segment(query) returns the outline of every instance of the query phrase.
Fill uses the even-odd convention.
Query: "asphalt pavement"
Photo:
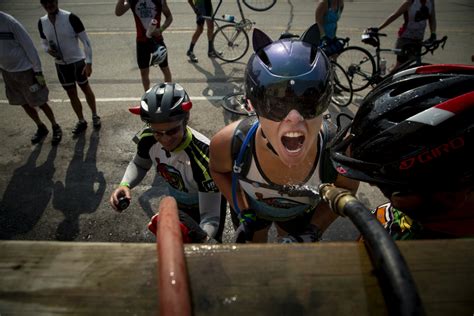
[[[138,117],[129,114],[128,107],[136,105],[143,91],[135,58],[135,27],[131,12],[117,18],[114,14],[115,1],[59,1],[59,6],[78,15],[83,21],[93,46],[93,72],[90,82],[97,99],[98,114],[102,117],[103,127],[95,131],[90,123],[86,133],[75,139],[71,132],[76,120],[66,94],[58,82],[52,58],[41,50],[37,24],[39,17],[45,14],[39,2],[4,0],[0,4],[0,9],[16,17],[26,27],[40,52],[44,72],[50,92],[50,103],[64,134],[60,146],[52,146],[50,134],[42,144],[32,146],[29,140],[36,127],[20,107],[10,106],[6,101],[4,85],[0,80],[0,135],[4,148],[0,153],[0,239],[50,240],[112,242],[154,242],[154,236],[146,230],[146,224],[157,209],[160,199],[165,192],[163,182],[151,172],[134,191],[130,207],[122,213],[114,212],[108,204],[109,196],[118,184],[128,163],[135,151],[133,136],[143,126]],[[209,137],[236,118],[224,113],[220,105],[221,97],[241,86],[245,64],[252,50],[239,62],[227,63],[206,57],[207,41],[205,32],[194,49],[200,63],[190,63],[185,55],[195,26],[195,17],[186,0],[167,0],[174,17],[173,25],[164,33],[169,53],[169,62],[174,81],[181,83],[188,90],[194,105],[191,116],[190,125]],[[474,19],[474,4],[471,0],[437,1],[438,36],[448,35],[448,42],[444,50],[426,56],[425,61],[433,63],[471,63],[471,57],[474,53]],[[254,12],[244,7],[244,15],[273,38],[285,31],[301,34],[314,20],[315,0],[278,0],[277,4],[268,12]],[[399,4],[393,1],[346,1],[345,9],[339,25],[338,35],[350,37],[353,45],[364,45],[358,40],[364,28],[380,24]],[[324,240],[353,240],[358,234],[350,222],[342,218],[337,220],[324,235]],[[377,189],[362,183],[357,195],[369,208],[386,201]],[[354,103],[344,110],[330,105],[329,112],[334,115],[341,112],[353,114],[367,90],[356,95]],[[397,31],[401,23],[400,19],[387,28],[388,37],[384,41],[384,46],[393,47]],[[225,1],[218,13],[239,16],[235,1]],[[162,75],[158,68],[151,68],[152,82],[161,82]],[[90,111],[80,91],[85,115],[91,124]],[[232,234],[228,224],[225,241],[229,241]],[[387,55],[388,66],[394,62],[393,55]]]

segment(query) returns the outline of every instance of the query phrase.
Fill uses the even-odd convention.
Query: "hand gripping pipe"
[[[183,242],[181,232],[179,225],[178,210],[176,200],[171,197],[164,197],[160,203],[159,208],[160,219],[158,223],[157,236],[158,270],[159,294],[159,315],[164,316],[184,315],[183,316],[191,315],[191,303],[190,299],[187,272],[183,249]]]
[[[331,184],[322,184],[319,188],[320,195],[330,206],[333,211],[339,215],[346,216],[351,220],[361,233],[363,237],[376,272],[389,315],[425,315],[424,309],[415,284],[408,267],[398,248],[395,243],[380,223],[362,203],[348,190],[336,187]]]

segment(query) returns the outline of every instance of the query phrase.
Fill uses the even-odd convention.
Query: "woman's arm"
[[[153,34],[156,35],[161,35],[163,32],[165,30],[170,26],[173,21],[173,17],[171,12],[167,4],[166,0],[163,0],[162,3],[162,12],[165,17],[165,20],[159,29],[158,29],[154,31],[160,34]]]
[[[436,33],[437,25],[436,17],[435,2],[436,1],[432,0],[432,13],[429,18],[429,25],[431,33]]]
[[[327,12],[328,8],[328,5],[327,0],[322,0],[318,5],[315,12],[315,20],[318,25],[320,33],[320,34],[321,39],[325,34],[324,29],[324,17]]]
[[[378,28],[380,30],[391,24],[394,21],[405,12],[408,11],[409,8],[411,3],[409,0],[405,1],[404,1],[399,8],[388,17]]]

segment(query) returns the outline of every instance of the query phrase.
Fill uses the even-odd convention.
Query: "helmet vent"
[[[317,48],[313,46],[311,48],[310,58],[309,63],[312,64],[314,63],[317,53]]]
[[[257,54],[261,61],[270,68],[271,66],[271,65],[270,61],[267,55],[264,50],[261,50],[257,52]]]

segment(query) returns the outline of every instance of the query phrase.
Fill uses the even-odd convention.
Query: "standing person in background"
[[[318,25],[321,36],[321,43],[324,50],[327,55],[330,56],[342,50],[343,45],[336,41],[337,24],[342,14],[344,7],[344,0],[322,0],[316,8],[315,17],[316,22]]]
[[[82,106],[81,102],[78,96],[76,84],[77,83],[85,95],[88,104],[92,113],[92,120],[94,128],[101,128],[101,119],[97,114],[95,96],[88,82],[88,78],[92,72],[92,50],[91,45],[83,24],[77,16],[70,12],[58,8],[58,0],[40,0],[41,3],[47,14],[38,20],[38,27],[44,50],[49,54],[55,58],[55,64],[58,77],[61,84],[67,93],[74,111],[77,116],[78,121],[72,131],[73,135],[78,135],[85,131],[87,127],[87,123],[84,118]],[[83,43],[84,51],[79,47],[79,40]]]
[[[211,0],[188,0],[189,5],[191,6],[196,15],[196,29],[194,33],[188,50],[187,55],[192,62],[198,62],[198,60],[193,52],[194,47],[198,40],[204,29],[204,22],[206,22],[207,28],[208,50],[208,58],[216,57],[212,45],[212,38],[214,31],[214,23],[212,20],[204,19],[203,16],[213,16],[213,9]]]
[[[137,61],[140,72],[142,82],[145,92],[150,88],[149,70],[150,64],[159,66],[164,76],[164,82],[172,82],[172,77],[171,72],[168,64],[167,51],[162,34],[171,24],[173,20],[172,14],[167,4],[166,0],[118,0],[115,9],[115,15],[121,16],[131,9],[134,17],[136,28],[136,47]],[[162,13],[165,17],[165,21],[161,24],[161,17]],[[157,24],[153,26],[152,22]]]
[[[431,33],[429,40],[436,40],[436,17],[434,0],[407,0],[402,3],[400,7],[387,18],[382,24],[377,27],[368,28],[368,32],[372,30],[377,32],[389,25],[400,16],[403,15],[404,21],[398,32],[398,38],[395,47],[402,50],[402,52],[397,54],[397,62],[393,70],[397,69],[399,65],[414,57],[421,52],[421,43],[423,40],[426,27],[426,21],[428,20]]]
[[[62,132],[60,127],[57,123],[53,111],[47,103],[48,99],[49,91],[42,73],[41,62],[37,51],[29,35],[23,26],[12,16],[0,11],[0,67],[5,85],[6,95],[10,104],[15,105],[21,105],[27,114],[37,124],[37,130],[31,139],[32,144],[38,143],[45,138],[49,131],[38,115],[37,106],[43,111],[51,123],[53,133],[52,140],[53,146],[61,142]]]

